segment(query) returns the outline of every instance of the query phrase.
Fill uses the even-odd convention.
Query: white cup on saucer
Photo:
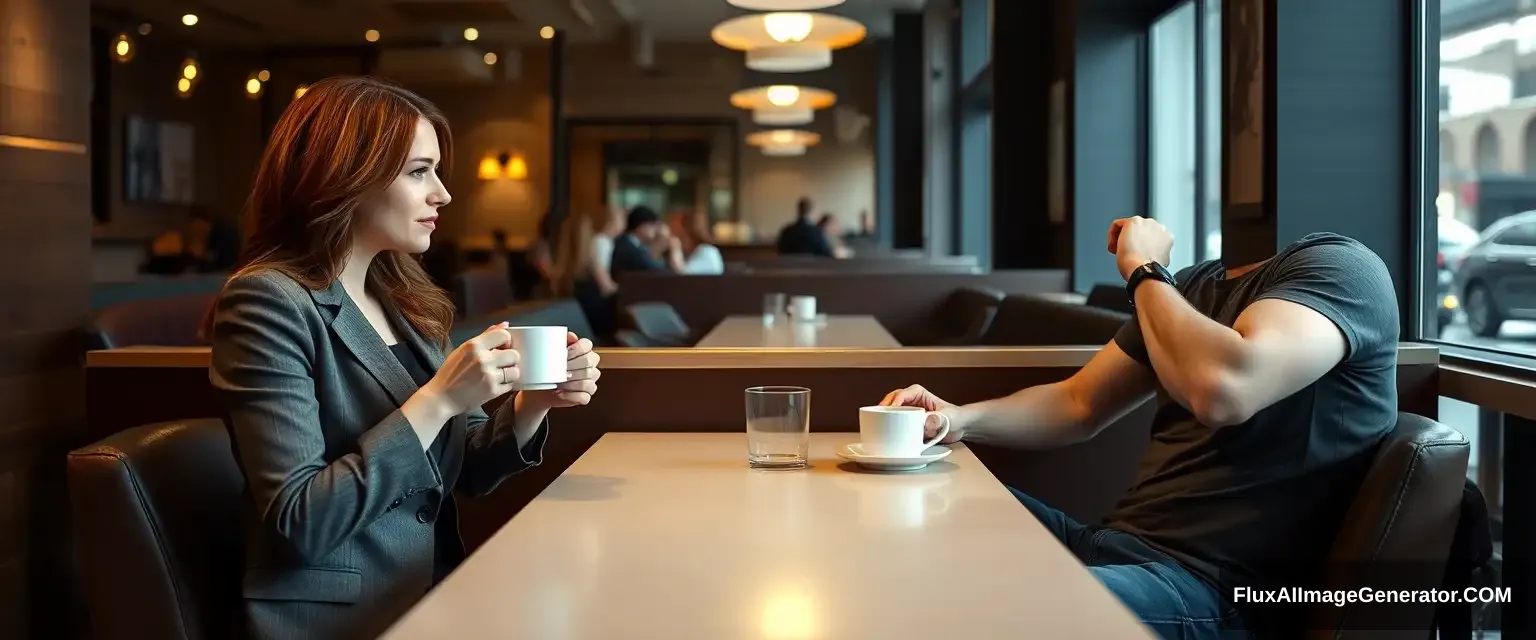
[[[512,341],[512,347],[519,355],[520,378],[514,385],[514,390],[549,390],[568,380],[567,363],[567,326],[525,326],[508,328]]]
[[[816,298],[813,296],[792,296],[789,300],[788,310],[790,315],[794,320],[802,322],[814,322],[817,318],[817,310]]]
[[[858,448],[861,455],[873,457],[912,457],[921,455],[925,450],[941,441],[949,433],[950,422],[947,416],[937,412],[930,412],[920,407],[900,406],[868,406],[860,409],[859,419],[861,441]],[[924,440],[924,426],[930,414],[939,416],[941,423],[940,431],[930,440]]]

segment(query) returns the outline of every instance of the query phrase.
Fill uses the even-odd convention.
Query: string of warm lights
[[[797,73],[829,68],[832,63],[832,52],[861,42],[866,36],[866,28],[857,21],[817,11],[842,4],[845,0],[726,0],[734,7],[760,12],[735,17],[718,24],[711,32],[711,39],[722,47],[745,52],[746,66],[755,71],[778,73]],[[829,91],[787,83],[741,90],[731,96],[732,105],[752,112],[753,123],[775,127],[805,126],[814,122],[816,111],[834,106],[837,97]],[[747,136],[747,144],[759,147],[768,156],[793,156],[805,154],[807,148],[819,144],[820,136],[809,131],[781,128],[753,133]]]
[[[189,52],[179,67],[176,84],[177,96],[190,99],[205,75],[195,52]],[[138,42],[125,30],[117,34],[111,42],[110,53],[115,61],[126,64],[134,60],[138,49]],[[271,80],[271,72],[265,68],[250,72],[243,85],[243,91],[249,99],[258,99],[264,94],[266,84]],[[462,35],[465,41],[475,42],[481,37],[478,28],[471,26],[464,28]],[[364,40],[370,43],[378,43],[384,35],[377,29],[367,29],[364,33]],[[191,12],[181,15],[181,24],[187,27],[195,27],[199,22],[199,17]],[[538,31],[540,38],[547,40],[555,38],[556,32],[554,27],[545,24]],[[139,36],[148,36],[153,30],[153,25],[145,21],[135,28]],[[485,52],[482,58],[486,65],[495,65],[500,61],[496,52]],[[308,85],[301,83],[295,89],[293,98],[298,99],[308,91]]]

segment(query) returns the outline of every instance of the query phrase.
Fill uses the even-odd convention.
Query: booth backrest
[[[954,291],[966,287],[990,287],[1008,294],[1068,291],[1069,273],[1064,270],[1009,270],[977,274],[905,273],[825,273],[813,275],[777,274],[730,274],[714,276],[688,276],[633,273],[620,276],[619,305],[656,301],[669,303],[689,326],[706,332],[728,316],[761,314],[765,293],[816,296],[818,312],[834,315],[872,315],[899,341],[912,340],[942,332],[935,324]]]

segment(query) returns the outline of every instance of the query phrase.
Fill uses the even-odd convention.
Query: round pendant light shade
[[[732,94],[730,101],[733,106],[752,111],[754,123],[773,126],[791,126],[808,124],[814,120],[814,110],[826,109],[836,104],[836,96],[832,92],[822,89],[792,85],[773,85],[745,89]]]
[[[755,11],[805,11],[822,9],[841,5],[846,0],[727,0],[728,4],[740,8]]]
[[[820,135],[808,131],[789,129],[774,130],[762,131],[749,134],[746,139],[747,144],[761,148],[763,153],[770,156],[788,156],[803,155],[808,147],[816,145],[820,142]]]
[[[830,51],[845,48],[861,42],[867,36],[867,30],[861,23],[844,17],[821,13],[788,12],[742,15],[718,24],[711,32],[712,40],[721,46],[738,51],[753,51],[758,49],[791,45]]]
[[[747,51],[745,55],[747,68],[755,71],[779,73],[809,72],[829,68],[832,64],[832,51],[825,46],[813,43],[809,44],[797,44],[762,47]]]

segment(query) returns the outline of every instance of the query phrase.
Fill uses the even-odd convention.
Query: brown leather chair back
[[[513,286],[509,275],[505,269],[491,265],[472,267],[454,276],[452,283],[452,296],[457,307],[459,319],[479,316],[505,308],[514,302]]]
[[[1005,293],[993,287],[981,286],[959,288],[951,295],[943,310],[940,323],[945,334],[936,342],[942,346],[969,346],[977,344],[990,329],[997,315],[999,306],[1006,297]]]
[[[67,471],[84,594],[94,638],[226,639],[240,636],[240,584],[242,571],[244,479],[237,466],[223,421],[211,419],[152,424],[127,430],[68,454]]]
[[[1470,453],[1470,442],[1457,430],[1415,414],[1400,412],[1394,432],[1382,443],[1337,534],[1317,588],[1325,590],[1347,590],[1367,586],[1388,589],[1430,590],[1440,587],[1457,526]],[[1382,630],[1400,632],[1392,637],[1431,638],[1436,607],[1434,603],[1388,603],[1366,602],[1336,606],[1330,603],[1310,606],[1309,638],[1382,638]]]
[[[216,293],[198,293],[124,302],[104,308],[95,314],[85,327],[86,349],[106,349],[135,346],[204,346],[200,331],[202,320],[216,297]]]
[[[1129,314],[1077,304],[1073,304],[1030,295],[1009,295],[1001,304],[988,332],[978,343],[989,346],[1035,346],[1086,345],[1099,346],[1108,343],[1130,318]]]

